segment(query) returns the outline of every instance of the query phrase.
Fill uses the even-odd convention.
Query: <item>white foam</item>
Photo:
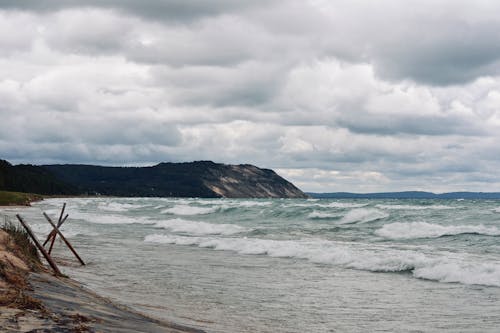
[[[438,238],[447,235],[472,234],[479,234],[493,236],[500,236],[500,229],[493,227],[488,227],[481,224],[479,225],[469,225],[447,226],[422,222],[418,222],[402,223],[398,222],[396,223],[387,224],[385,225],[374,233],[378,235],[390,239],[404,239],[427,238]]]
[[[59,229],[66,238],[71,238],[80,235],[93,236],[97,236],[98,234],[92,231],[86,229],[79,226],[71,225],[64,225]],[[31,227],[35,234],[39,235],[40,239],[44,239],[53,229],[52,225],[48,224],[32,224]]]
[[[379,204],[375,206],[380,209],[399,210],[439,210],[456,209],[463,208],[463,206],[456,206],[436,205],[430,205],[426,206],[416,205],[397,205],[399,204],[387,205]]]
[[[173,207],[166,209],[165,209],[160,212],[166,214],[183,215],[198,215],[209,214],[215,212],[219,208],[215,207],[201,207],[191,206],[182,204],[180,205],[176,205]]]
[[[325,219],[338,217],[338,214],[330,212],[325,212],[313,210],[308,216],[309,218],[314,219]]]
[[[98,208],[102,210],[114,212],[125,212],[134,209],[145,207],[145,205],[141,205],[125,203],[113,202],[103,202],[98,204]]]
[[[324,204],[319,204],[317,205],[321,207],[336,208],[343,208],[341,209],[350,208],[359,208],[364,207],[368,205],[368,203],[359,203],[339,202],[330,202],[332,203]]]
[[[259,207],[268,206],[272,205],[272,202],[266,201],[239,201],[241,202],[237,202],[237,206],[244,207],[254,207],[258,206]]]
[[[390,215],[389,214],[380,210],[372,208],[358,208],[350,211],[341,219],[339,223],[341,224],[360,223],[364,223],[378,220],[386,218]]]
[[[267,255],[273,257],[286,257],[303,259],[318,263],[376,272],[395,272],[410,271],[416,278],[420,278],[444,282],[457,282],[465,284],[480,284],[500,287],[500,263],[495,261],[485,262],[480,262],[481,258],[458,257],[450,253],[443,253],[431,256],[412,250],[397,250],[392,248],[373,245],[369,248],[362,248],[352,243],[346,244],[328,241],[294,240],[275,240],[247,238],[186,237],[182,236],[153,234],[145,237],[145,242],[196,246],[221,251],[231,251],[247,255]]]
[[[286,205],[285,207],[313,207],[334,208],[345,209],[352,208],[359,208],[364,207],[368,205],[368,203],[361,203],[339,202],[321,203],[315,202],[311,202],[313,203],[295,203]]]
[[[500,287],[500,265],[491,263],[466,264],[457,262],[438,262],[438,263],[415,268],[413,271],[413,275],[418,278],[433,280],[442,282],[483,285]]]
[[[99,224],[151,224],[155,222],[143,217],[134,217],[122,215],[114,214],[98,214],[75,211],[71,213],[70,218],[80,219],[84,220],[88,222]]]
[[[248,229],[237,225],[229,224],[214,224],[203,222],[190,221],[183,219],[178,218],[156,222],[155,226],[159,228],[163,228],[173,231],[171,232],[186,233],[193,235],[231,235],[243,232],[248,231]]]

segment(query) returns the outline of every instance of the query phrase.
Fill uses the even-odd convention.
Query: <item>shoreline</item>
[[[32,331],[49,332],[107,332],[112,333],[116,332],[129,333],[137,332],[180,333],[202,333],[206,331],[170,322],[158,320],[137,312],[122,304],[116,303],[84,287],[72,278],[56,277],[46,272],[30,272],[27,278],[29,287],[24,291],[25,295],[33,298],[32,302],[40,302],[35,306],[25,308],[0,305],[0,328],[12,333]]]
[[[46,265],[42,265],[39,259],[26,254],[25,248],[33,245],[22,245],[28,239],[24,239],[20,245],[7,231],[0,229],[0,329],[4,332],[14,333],[29,332],[113,332],[131,333],[135,332],[172,333],[203,333],[203,330],[178,324],[164,320],[155,319],[132,309],[126,305],[115,302],[85,287],[79,281],[66,277],[55,277]],[[0,208],[13,208],[12,205]],[[26,205],[18,208],[28,208]]]

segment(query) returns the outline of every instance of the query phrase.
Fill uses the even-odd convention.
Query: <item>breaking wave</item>
[[[100,224],[153,224],[154,222],[147,218],[141,217],[134,217],[121,215],[109,214],[103,214],[85,213],[76,211],[72,212],[69,218],[72,218],[84,220],[88,222]]]
[[[199,207],[186,205],[180,204],[182,205],[176,205],[173,207],[166,209],[165,209],[160,212],[166,214],[181,215],[201,215],[213,213],[217,211],[219,209],[216,207]]]
[[[314,210],[314,211],[309,214],[308,217],[312,219],[324,219],[335,218],[339,216],[338,214],[330,212],[323,212]]]
[[[155,224],[155,227],[167,229],[173,232],[180,233],[185,233],[193,235],[231,235],[249,231],[249,230],[243,227],[237,225],[229,224],[215,224],[203,222],[190,221],[183,219],[177,218],[168,220],[160,221]]]
[[[372,208],[358,208],[350,211],[340,220],[340,224],[363,223],[379,220],[389,217],[388,213]]]
[[[443,236],[447,236],[465,234],[477,234],[491,236],[500,236],[500,230],[495,227],[489,227],[482,225],[469,225],[447,226],[422,222],[402,223],[399,222],[395,223],[387,224],[375,231],[375,234],[390,239],[404,239],[427,238],[438,238]]]
[[[379,247],[367,248],[355,248],[351,244],[347,245],[326,241],[276,240],[249,238],[231,238],[191,237],[153,234],[145,237],[145,242],[165,244],[187,245],[222,251],[231,251],[246,255],[267,255],[271,257],[296,258],[303,259],[316,263],[332,265],[375,272],[410,272],[414,277],[443,282],[453,282],[494,286],[500,287],[500,264],[496,262],[487,262],[477,263],[473,259],[469,260],[447,254],[430,256],[416,251],[400,250]]]
[[[419,206],[415,205],[399,205],[395,204],[391,205],[381,204],[374,206],[381,209],[398,210],[431,210],[429,209],[437,210],[458,209],[463,207],[461,206],[457,206],[435,205]]]

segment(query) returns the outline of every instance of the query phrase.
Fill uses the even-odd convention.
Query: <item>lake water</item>
[[[500,201],[474,200],[266,200],[143,198],[75,198],[45,200],[22,212],[39,235],[47,234],[51,228],[41,215],[42,210],[56,218],[64,201],[70,216],[62,229],[89,265],[80,267],[62,243],[56,242],[56,255],[66,262],[62,270],[91,289],[149,315],[204,329],[210,332],[500,332]],[[10,209],[3,212],[12,215],[16,210]]]

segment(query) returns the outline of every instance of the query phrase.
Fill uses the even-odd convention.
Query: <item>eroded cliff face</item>
[[[233,198],[307,198],[305,194],[291,183],[279,176],[274,171],[267,169],[261,169],[251,165],[217,165],[217,167],[209,168],[204,183],[208,188],[222,197]]]

